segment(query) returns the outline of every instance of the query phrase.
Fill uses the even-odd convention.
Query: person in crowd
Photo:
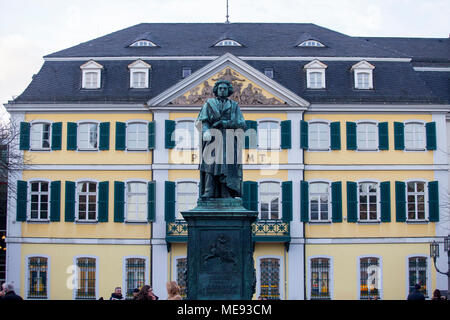
[[[153,289],[148,285],[144,285],[141,289],[137,296],[137,299],[135,300],[157,300],[160,298],[153,293]]]
[[[181,300],[180,289],[179,287],[175,281],[168,281],[166,284],[166,285],[168,296],[167,300]]]
[[[425,300],[425,296],[420,292],[421,286],[420,284],[416,284],[414,287],[414,288],[413,292],[412,292],[408,295],[407,300]]]
[[[132,300],[137,300],[138,295],[140,291],[140,290],[139,288],[135,288],[134,290],[133,288],[132,295],[133,296]]]
[[[4,283],[2,286],[3,296],[3,300],[23,300],[23,298],[16,294],[14,290],[14,285],[11,283]]]
[[[108,300],[124,300],[124,297],[122,295],[121,287],[116,287],[114,293],[112,293],[110,299]]]

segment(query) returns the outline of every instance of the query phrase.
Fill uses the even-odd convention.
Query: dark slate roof
[[[102,72],[102,88],[97,90],[81,89],[81,75],[80,66],[83,62],[75,61],[47,61],[23,94],[14,100],[15,103],[38,102],[44,103],[51,102],[74,102],[119,103],[130,102],[143,103],[167,89],[181,80],[181,71],[183,67],[191,67],[194,72],[211,61],[197,61],[199,60],[179,61],[157,60],[151,61],[143,59],[151,65],[150,89],[129,89],[129,73],[128,66],[131,61],[100,61],[104,68]],[[311,102],[334,103],[380,103],[387,102],[412,103],[416,102],[435,103],[440,101],[413,69],[411,64],[403,62],[371,62],[375,66],[374,73],[374,90],[353,90],[353,74],[350,69],[356,62],[327,61],[326,78],[326,89],[320,90],[306,89],[306,74],[303,68],[309,61],[246,61],[249,65],[262,72],[266,67],[274,68],[274,80],[306,100]]]
[[[375,57],[404,57],[403,54],[373,45],[363,39],[352,37],[312,24],[287,23],[143,23],[104,36],[52,54],[45,57],[71,57],[132,56],[195,56],[208,55],[219,56],[228,51],[234,55],[255,56],[306,56]],[[328,44],[326,48],[307,48],[297,47],[299,38],[305,33]],[[127,47],[133,40],[145,33],[151,34],[152,38],[159,47]],[[222,39],[224,35],[231,35],[245,47],[210,47]]]
[[[421,62],[450,62],[450,38],[406,38],[388,37],[384,38],[378,37],[364,37],[363,39],[369,43],[385,48],[397,51],[411,57],[414,61]]]
[[[160,24],[140,24],[73,47],[47,56],[55,58],[118,56],[220,56],[228,52],[237,56],[266,56],[349,57],[407,57],[412,51],[399,52],[398,48],[388,47],[380,41],[374,41],[351,37],[311,24],[261,24],[257,23],[227,24]],[[311,103],[449,103],[448,82],[448,72],[431,73],[414,71],[412,62],[394,61],[370,61],[374,66],[374,90],[354,90],[351,68],[357,61],[323,61],[327,65],[326,74],[326,89],[315,90],[306,88],[306,77],[303,66],[311,61],[244,60],[247,63],[263,73],[264,68],[274,68],[274,80]],[[133,61],[127,60],[102,60],[98,62],[103,64],[101,89],[92,90],[81,89],[81,73],[80,66],[87,61],[46,61],[25,91],[11,103],[144,103],[181,81],[182,67],[190,67],[194,72],[212,61],[210,60],[151,60],[141,59],[152,66],[150,73],[150,89],[130,89],[128,65]],[[306,48],[296,47],[304,36],[314,38],[326,44],[325,48]],[[223,37],[229,37],[245,45],[244,47],[212,47]],[[144,36],[161,47],[127,47],[135,40]],[[437,49],[431,49],[432,57],[444,57],[446,53],[441,53],[442,48],[439,44]]]

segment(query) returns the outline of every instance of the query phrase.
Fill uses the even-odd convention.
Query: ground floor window
[[[127,258],[126,261],[126,299],[133,299],[133,289],[140,289],[145,283],[145,259],[139,258]]]
[[[28,263],[29,280],[28,287],[28,294],[27,298],[32,299],[47,299],[47,287],[48,265],[47,258],[39,257],[30,257]]]
[[[415,284],[420,284],[421,286],[420,292],[426,297],[428,296],[427,285],[427,257],[411,257],[408,264],[409,266],[408,270],[409,276],[409,293],[413,292]]]
[[[177,267],[177,284],[179,285],[180,289],[180,294],[183,299],[185,299],[187,295],[186,289],[187,271],[187,258],[179,258],[176,265]]]
[[[275,300],[280,299],[280,263],[279,259],[275,258],[264,258],[260,260],[260,268],[261,272],[260,279],[260,295],[262,298],[266,298],[270,300]]]
[[[380,298],[379,277],[380,268],[379,259],[372,257],[365,258],[360,258],[360,299],[365,300],[374,300]]]
[[[76,292],[76,299],[96,299],[96,262],[95,258],[78,258],[76,262],[78,271],[78,286]]]
[[[311,261],[311,281],[310,286],[311,293],[310,295],[311,299],[331,299],[330,290],[330,262],[328,258],[312,258]]]

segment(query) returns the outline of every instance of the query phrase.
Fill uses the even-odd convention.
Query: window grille
[[[409,294],[415,290],[414,287],[416,284],[420,284],[421,286],[420,292],[426,297],[428,296],[427,283],[427,258],[423,257],[410,257],[409,260]]]
[[[145,259],[139,258],[127,258],[126,261],[126,299],[133,299],[133,289],[137,288],[140,289],[145,283]]]
[[[96,299],[96,260],[93,258],[77,258],[77,265],[78,273],[77,271],[78,281],[78,286],[76,292],[76,299]]]
[[[187,258],[180,258],[178,259],[177,260],[177,284],[179,285],[180,289],[180,294],[183,299],[185,299],[187,295],[187,290],[186,292],[187,286]]]
[[[37,257],[29,258],[28,268],[29,270],[29,285],[28,294],[27,298],[32,299],[47,299],[47,281],[48,269],[47,258]]]
[[[372,300],[380,298],[379,285],[378,281],[379,279],[379,258],[368,257],[370,258],[360,258],[360,299],[365,300]]]
[[[330,267],[329,258],[315,258],[311,260],[311,294],[310,296],[312,300],[326,299],[330,299],[329,277]]]
[[[265,258],[261,259],[260,266],[261,273],[260,286],[260,295],[262,298],[266,298],[270,300],[276,300],[280,299],[280,292],[279,288],[280,284],[280,266],[279,259],[273,258]]]

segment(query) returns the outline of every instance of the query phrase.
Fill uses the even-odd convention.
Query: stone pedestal
[[[256,279],[253,258],[252,229],[251,225],[256,220],[257,212],[248,210],[243,207],[241,199],[209,199],[205,201],[199,200],[196,208],[186,212],[181,212],[188,225],[188,240],[187,297],[191,300],[251,300],[254,293]]]

